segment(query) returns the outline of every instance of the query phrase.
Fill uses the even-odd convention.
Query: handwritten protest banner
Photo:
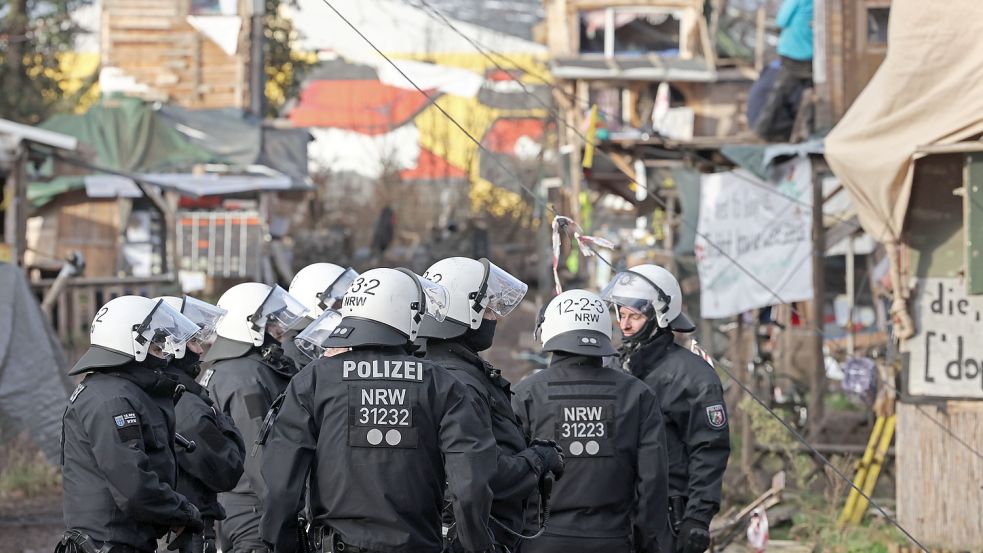
[[[914,396],[957,398],[983,398],[983,341],[980,337],[983,296],[967,296],[964,282],[957,278],[927,278],[918,280],[912,303],[917,327],[916,334],[904,343],[908,353],[907,374],[907,392]]]
[[[806,158],[797,158],[775,168],[775,182],[765,182],[748,172],[740,170],[703,176],[701,182],[701,201],[698,228],[701,235],[697,237],[695,247],[701,290],[701,316],[708,319],[729,317],[753,309],[783,303],[806,300],[813,298],[811,225],[812,175],[810,161]]]

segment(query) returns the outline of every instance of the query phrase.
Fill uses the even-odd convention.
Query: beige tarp
[[[887,57],[871,81],[826,140],[826,157],[833,171],[848,190],[857,208],[860,221],[866,231],[880,241],[890,243],[898,241],[910,198],[914,160],[918,146],[957,142],[983,133],[983,0],[951,0],[928,2],[924,0],[894,0],[891,5]]]
[[[906,339],[914,335],[914,326],[906,304],[908,290],[899,284],[907,281],[899,260],[899,241],[911,194],[914,159],[920,146],[954,143],[983,133],[983,50],[980,46],[983,33],[983,0],[952,0],[928,2],[924,0],[894,0],[891,5],[887,56],[874,77],[825,141],[826,159],[853,199],[862,227],[874,238],[885,243],[890,262],[894,298],[891,307],[895,337]]]

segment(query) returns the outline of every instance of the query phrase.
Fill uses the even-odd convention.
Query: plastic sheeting
[[[979,46],[979,31],[983,29],[983,3],[978,0],[952,0],[929,8],[922,0],[895,0],[891,5],[887,56],[874,77],[826,140],[826,157],[831,167],[852,196],[862,225],[867,232],[880,241],[896,242],[900,235],[911,194],[914,161],[919,146],[954,143],[983,133],[983,95],[973,92],[983,88],[983,50]]]
[[[369,178],[378,179],[386,173],[415,167],[420,154],[420,134],[416,125],[408,124],[385,134],[373,136],[337,128],[317,129],[311,130],[315,140],[310,146],[311,163],[314,167],[335,172],[352,172]]]
[[[26,430],[52,464],[59,464],[61,417],[66,404],[67,393],[60,375],[64,361],[58,345],[22,272],[12,264],[0,263],[0,328],[6,329],[0,335],[0,413],[5,427],[20,432]]]
[[[193,145],[227,163],[237,166],[264,165],[293,178],[295,186],[304,186],[307,175],[307,145],[312,136],[304,129],[280,129],[263,126],[262,122],[235,108],[199,110],[189,110],[171,105],[163,105],[155,112],[167,126],[171,127],[182,135]]]

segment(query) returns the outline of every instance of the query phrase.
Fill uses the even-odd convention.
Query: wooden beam
[[[629,156],[615,152],[609,152],[607,155],[614,165],[626,175],[632,182],[637,183],[637,175],[634,169],[633,165]]]
[[[26,230],[27,212],[29,208],[27,197],[27,178],[26,174],[27,152],[22,142],[18,141],[14,145],[6,179],[6,189],[10,191],[9,204],[6,209],[4,236],[10,247],[11,262],[18,266],[22,266],[26,245]]]
[[[916,154],[932,155],[937,154],[966,153],[974,153],[983,152],[983,141],[967,141],[948,144],[931,144],[918,146],[916,149]]]
[[[755,70],[760,73],[764,67],[765,43],[766,34],[765,30],[766,22],[766,12],[764,7],[757,9],[756,18],[756,31],[755,54]]]
[[[823,332],[825,321],[824,303],[825,293],[825,227],[823,223],[823,196],[820,164],[814,160],[812,166],[813,201],[812,218],[813,260],[812,276],[814,293],[811,324],[814,328],[813,345],[815,360],[810,379],[809,432],[810,436],[814,441],[822,430],[826,381],[823,346],[824,342]]]
[[[165,229],[165,249],[166,257],[164,264],[166,271],[176,279],[180,265],[177,250],[176,229],[177,221],[176,212],[180,195],[174,191],[162,193],[154,187],[141,183],[137,180],[137,185],[147,198],[151,200],[164,217]]]

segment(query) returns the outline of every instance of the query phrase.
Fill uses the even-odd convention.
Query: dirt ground
[[[63,530],[62,515],[62,496],[58,494],[24,500],[14,501],[6,499],[0,502],[0,553],[51,553]]]

